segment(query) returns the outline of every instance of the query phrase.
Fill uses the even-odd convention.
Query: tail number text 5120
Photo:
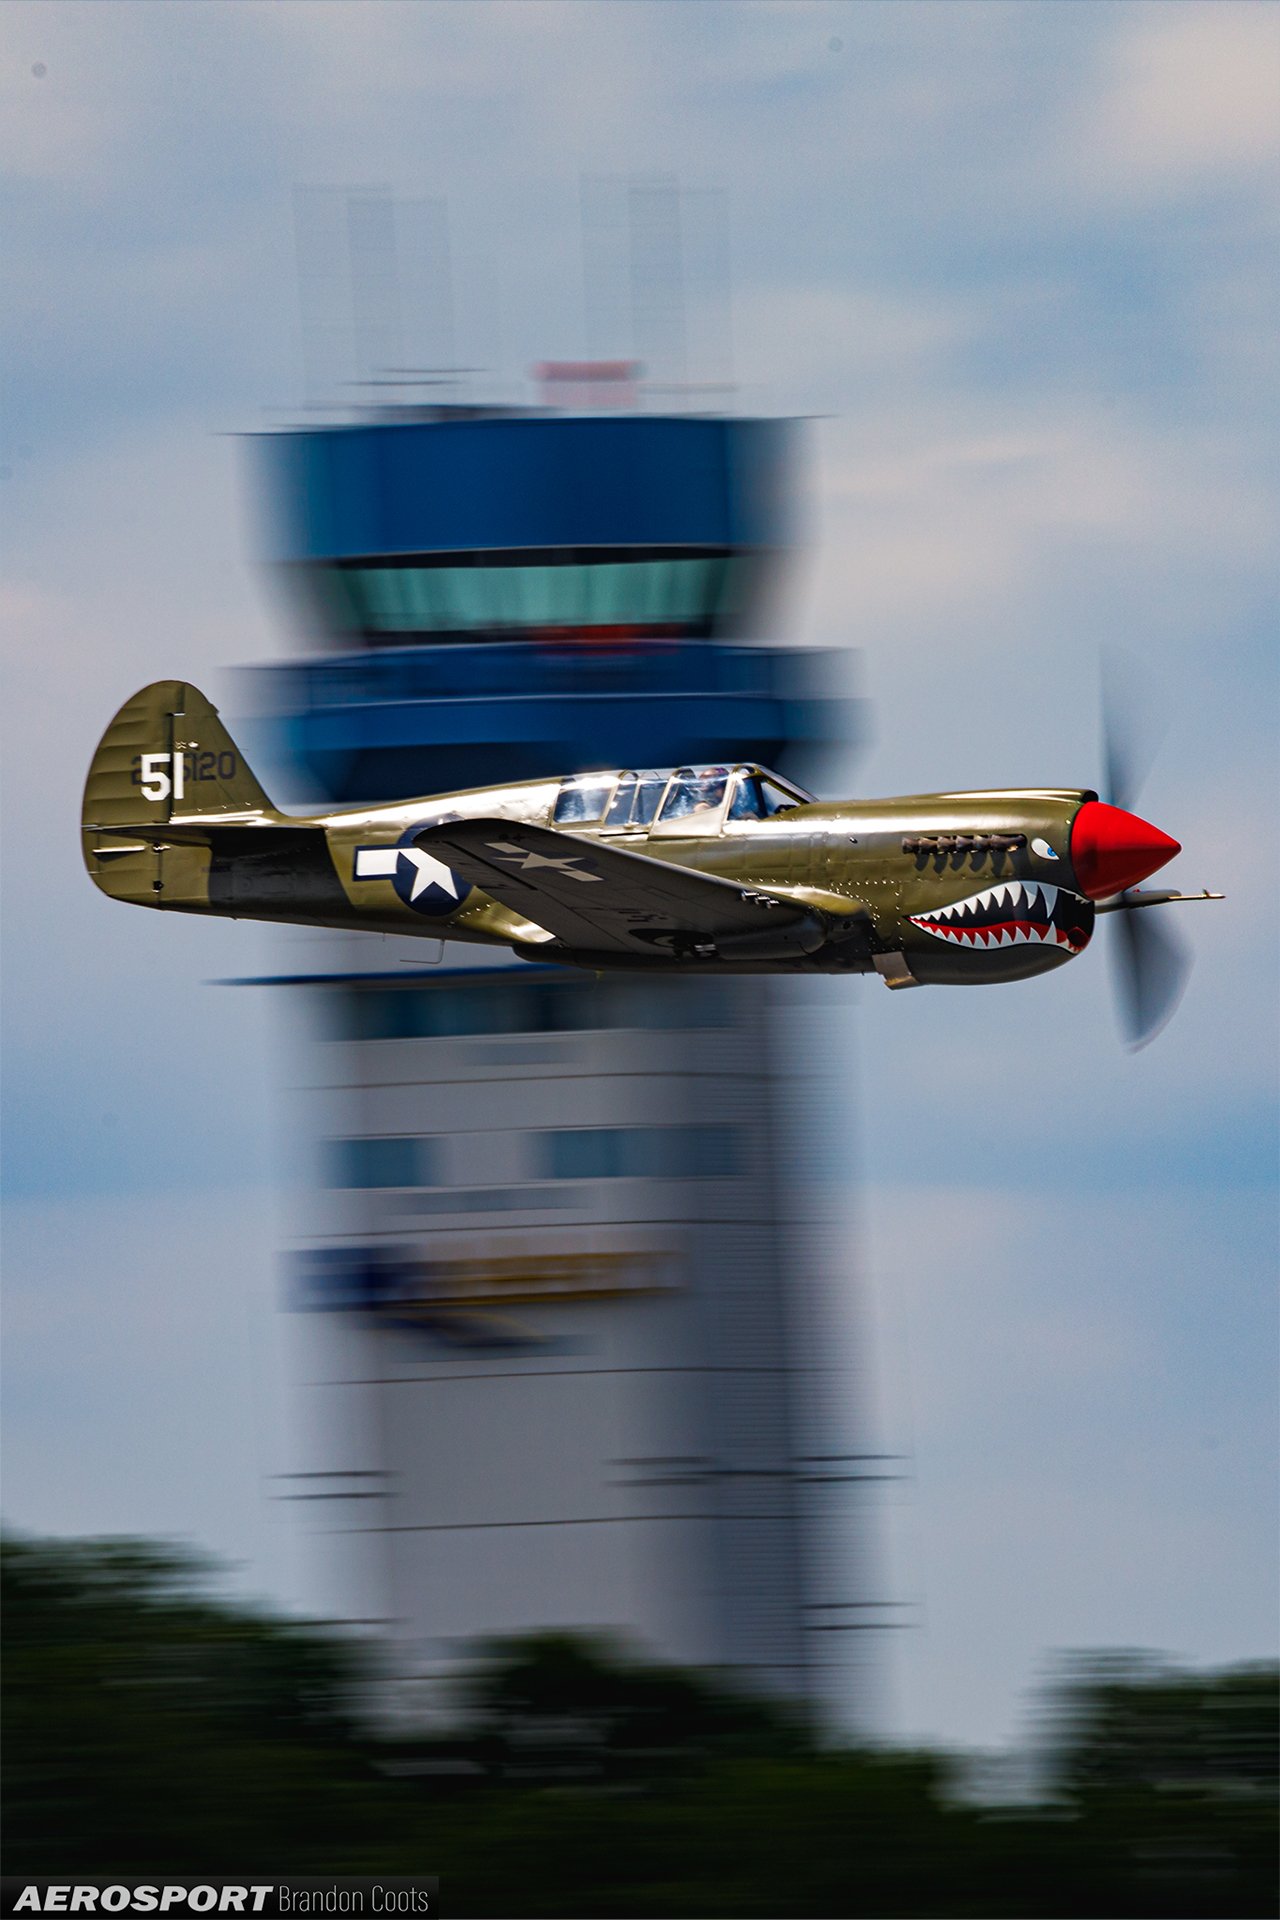
[[[190,749],[185,751],[147,753],[133,756],[131,779],[150,801],[163,801],[171,795],[176,801],[184,798],[186,784],[212,780],[231,781],[238,772],[237,754],[227,750],[218,753]]]

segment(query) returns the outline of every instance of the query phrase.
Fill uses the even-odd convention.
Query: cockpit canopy
[[[562,784],[553,809],[553,824],[568,828],[594,827],[607,831],[715,832],[730,823],[759,821],[813,800],[814,796],[759,765],[742,764],[592,773],[568,777]]]

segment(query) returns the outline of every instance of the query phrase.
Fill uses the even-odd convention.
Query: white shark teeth
[[[1048,882],[1011,880],[985,889],[927,913],[911,916],[913,923],[934,936],[957,945],[987,949],[1034,944],[1075,949],[1069,937],[1053,924],[1059,889]]]
[[[986,889],[916,918],[945,923],[970,921],[979,914],[1002,913],[1010,919],[1048,921],[1052,917],[1057,897],[1057,888],[1043,883],[1026,884],[1015,880]]]

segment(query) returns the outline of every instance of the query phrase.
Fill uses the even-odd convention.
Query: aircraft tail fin
[[[214,842],[245,827],[284,824],[207,699],[187,682],[161,681],[145,687],[124,704],[103,735],[90,766],[82,806],[82,845],[86,867],[97,886],[111,897],[138,904],[210,911],[209,876]]]
[[[193,685],[163,680],[145,687],[122,706],[102,737],[91,764],[84,793],[81,824],[87,833],[119,827],[159,826],[193,817],[250,819],[265,812],[274,813],[271,803],[209,702]]]

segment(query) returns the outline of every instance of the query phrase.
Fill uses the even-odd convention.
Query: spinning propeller
[[[1180,852],[1180,844],[1129,810],[1153,751],[1152,741],[1142,742],[1132,718],[1133,702],[1123,702],[1124,720],[1120,720],[1121,703],[1115,698],[1117,662],[1109,661],[1103,675],[1102,719],[1104,783],[1111,802],[1086,802],[1073,823],[1071,846],[1073,862],[1082,888],[1097,904],[1097,912],[1118,914],[1112,946],[1112,967],[1122,1026],[1128,1046],[1134,1051],[1150,1042],[1168,1022],[1181,999],[1191,968],[1191,954],[1182,939],[1143,910],[1177,900],[1223,897],[1206,893],[1188,896],[1172,892],[1138,892],[1137,885]]]

